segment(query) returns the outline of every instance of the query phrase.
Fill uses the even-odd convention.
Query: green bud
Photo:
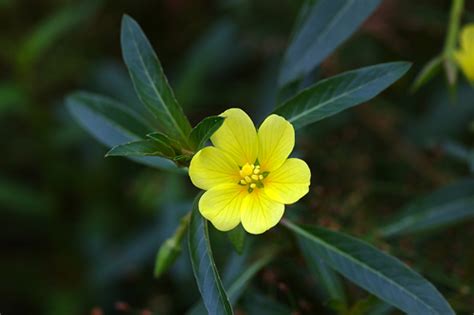
[[[171,239],[166,240],[160,248],[157,254],[155,265],[154,274],[155,278],[159,277],[170,268],[179,256],[181,252],[181,247],[180,243],[173,238],[169,238]]]

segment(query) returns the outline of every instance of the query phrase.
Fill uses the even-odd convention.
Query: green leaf
[[[244,229],[243,229],[241,225],[240,225],[235,228],[227,233],[228,238],[233,246],[233,247],[240,256],[243,252],[244,247],[246,238],[246,233]]]
[[[109,147],[113,147],[123,143],[139,140],[146,134],[150,133],[152,129],[143,118],[130,108],[109,98],[101,96],[96,94],[84,92],[76,92],[67,97],[66,104],[71,114],[80,124],[85,129],[99,141]],[[159,157],[129,157],[133,160],[140,163],[161,169],[172,170],[178,170],[172,162]]]
[[[323,290],[326,297],[327,302],[336,303],[336,304],[344,307],[347,306],[347,300],[345,294],[343,285],[338,275],[318,256],[316,251],[314,251],[312,246],[308,246],[308,243],[301,243],[300,247],[306,262],[308,264],[309,268],[312,273],[316,278],[318,282],[319,287]]]
[[[114,156],[157,156],[169,158],[173,158],[174,152],[171,148],[156,141],[152,140],[138,140],[140,141],[135,141],[118,145],[114,147],[106,153],[105,157]]]
[[[67,33],[75,29],[84,21],[91,18],[94,14],[99,9],[103,2],[104,1],[83,1],[78,4],[70,5],[61,8],[46,18],[37,25],[32,33],[24,40],[19,49],[17,57],[17,62],[23,70],[27,70],[35,63],[40,60],[46,51],[62,37],[65,37]]]
[[[156,132],[145,135],[149,138],[154,140],[155,141],[162,143],[162,144],[178,150],[178,152],[181,147],[180,144],[175,140],[160,132]]]
[[[419,73],[416,78],[412,86],[412,91],[414,92],[427,83],[435,76],[439,73],[442,68],[443,57],[441,56],[437,56],[428,62]]]
[[[163,128],[164,133],[184,144],[188,144],[188,139],[191,129],[189,122],[182,109],[178,103],[168,82],[163,72],[162,67],[150,43],[137,22],[130,17],[125,15],[122,20],[121,40],[123,57],[128,69],[137,94],[142,102],[147,107]]]
[[[274,256],[272,251],[260,258],[254,262],[243,272],[233,281],[228,290],[228,295],[230,300],[232,304],[236,304],[239,299],[243,293],[253,277],[258,274],[258,272],[272,260]],[[198,305],[194,306],[188,314],[191,315],[195,315],[206,314],[203,304],[199,303]],[[213,314],[212,312],[208,314]]]
[[[198,203],[200,196],[198,196],[194,203],[189,230],[188,239],[189,252],[192,266],[195,278],[205,306],[209,314],[233,314],[232,308],[227,295],[224,289],[216,266],[214,260],[211,247],[208,229],[208,223],[200,214],[198,208]]]
[[[152,130],[145,120],[140,117],[137,113],[124,105],[109,98],[92,93],[84,92],[76,92],[67,97],[66,102],[69,109],[74,116],[80,121],[87,116],[86,111],[105,120],[112,125],[128,138],[138,139],[143,137]],[[104,141],[108,144],[109,144],[109,141]]]
[[[302,78],[308,74],[330,54],[333,50],[350,36],[360,25],[377,7],[381,1],[379,0],[320,0],[315,2],[311,7],[303,6],[300,16],[305,18],[302,22],[302,18],[298,19],[297,26],[283,60],[279,78],[279,86],[281,87],[295,80]]]
[[[190,136],[191,141],[197,150],[201,149],[215,132],[220,128],[224,121],[224,117],[216,116],[211,116],[204,119],[197,125],[192,129]]]
[[[447,302],[432,284],[397,259],[382,252],[371,245],[350,236],[321,228],[308,226],[302,227],[288,221],[284,221],[285,225],[296,234],[299,245],[308,249],[312,249],[327,265],[339,272],[351,281],[365,289],[379,298],[409,314],[433,314],[444,315],[455,314]]]
[[[459,222],[465,222],[465,220],[474,218],[474,179],[465,179],[436,191],[428,196],[418,199],[404,207],[401,211],[401,215],[398,215],[392,222],[381,228],[378,232],[384,237],[391,237],[447,227]]]
[[[376,96],[406,73],[410,67],[410,63],[404,62],[391,62],[363,68],[343,73],[339,75],[323,80],[304,90],[278,107],[275,111],[275,113],[283,116],[291,122],[295,128],[299,128],[331,116],[336,114],[346,109],[367,101]]]

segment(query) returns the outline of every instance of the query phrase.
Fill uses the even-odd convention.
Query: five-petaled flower
[[[199,209],[202,215],[211,222],[218,230],[225,231],[233,229],[241,222],[246,231],[253,234],[260,234],[275,226],[283,216],[285,204],[291,204],[296,202],[308,192],[310,183],[310,169],[303,160],[295,158],[288,158],[294,147],[295,139],[295,134],[293,126],[281,116],[273,115],[268,116],[257,131],[250,117],[242,109],[232,108],[221,114],[225,119],[223,125],[212,135],[211,140],[214,146],[205,147],[194,155],[190,164],[189,171],[190,178],[194,185],[206,191],[202,196],[199,202]]]
[[[474,84],[474,24],[469,24],[464,27],[461,33],[460,40],[460,44],[461,48],[455,52],[455,58],[463,72],[470,82]]]

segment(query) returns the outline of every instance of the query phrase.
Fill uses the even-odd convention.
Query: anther
[[[259,178],[259,176],[257,175],[253,175],[250,177],[254,180],[258,180]]]
[[[248,184],[249,183],[252,181],[250,177],[249,176],[245,176],[245,180]]]
[[[257,188],[256,187],[256,185],[257,184],[254,183],[250,184],[250,188],[253,189]]]
[[[259,175],[259,180],[263,180],[264,178],[264,176],[263,175]]]
[[[245,185],[248,183],[243,179],[240,181],[240,184]]]

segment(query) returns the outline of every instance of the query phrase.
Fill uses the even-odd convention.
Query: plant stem
[[[457,40],[460,26],[460,21],[464,6],[464,0],[453,0],[451,8],[447,35],[446,36],[444,50],[445,57],[450,58],[452,54],[456,47]]]

